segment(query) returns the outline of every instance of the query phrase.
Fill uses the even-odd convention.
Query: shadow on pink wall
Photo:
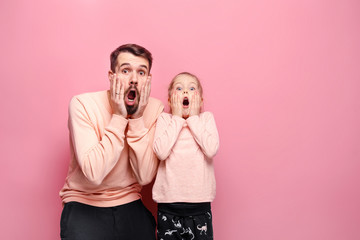
[[[154,181],[151,182],[151,183],[143,187],[142,192],[141,190],[142,198],[142,199],[145,205],[152,213],[155,218],[156,222],[157,220],[157,203],[154,202],[152,198],[152,187],[154,183]]]

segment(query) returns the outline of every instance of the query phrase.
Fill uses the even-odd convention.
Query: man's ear
[[[108,73],[108,77],[109,81],[111,81],[113,77],[114,74],[111,69],[110,71],[109,69]]]
[[[152,78],[152,74],[148,74],[147,79],[151,78],[150,79],[151,82]]]

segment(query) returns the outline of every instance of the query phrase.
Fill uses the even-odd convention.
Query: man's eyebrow
[[[131,64],[130,63],[124,63],[119,66],[121,67],[125,65],[127,66],[131,66]],[[139,67],[145,68],[147,69],[149,68],[145,65],[140,65]]]
[[[142,67],[147,69],[149,68],[145,65],[140,65],[140,67]]]
[[[130,66],[130,64],[128,63],[124,63],[120,65],[120,68],[124,66]]]

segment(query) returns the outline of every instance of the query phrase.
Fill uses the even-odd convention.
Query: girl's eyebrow
[[[189,85],[189,86],[194,87],[198,87],[198,84],[194,82],[191,82]]]

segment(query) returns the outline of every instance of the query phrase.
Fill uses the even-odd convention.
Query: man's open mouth
[[[136,88],[133,88],[129,89],[127,93],[125,99],[124,97],[125,103],[128,106],[132,106],[136,105],[136,101],[135,101],[137,98],[138,92]]]
[[[186,96],[183,100],[183,106],[185,107],[189,106],[189,101],[187,97]]]
[[[136,91],[134,90],[130,90],[127,95],[127,98],[129,102],[131,102],[135,100],[136,96]]]

